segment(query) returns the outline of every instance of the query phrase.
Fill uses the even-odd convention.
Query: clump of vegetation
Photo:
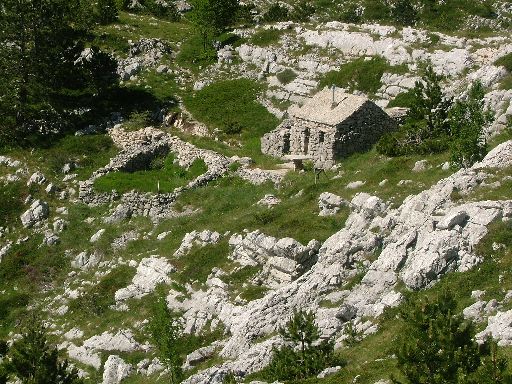
[[[296,72],[291,69],[288,68],[280,72],[276,75],[281,84],[285,85],[290,83],[295,80],[298,76]]]
[[[290,19],[297,22],[306,22],[315,14],[316,10],[316,8],[308,1],[303,0],[296,5],[295,6],[293,10],[290,14]]]
[[[94,286],[88,291],[78,298],[69,303],[69,311],[74,314],[80,314],[86,317],[95,316],[102,316],[109,308],[111,306],[115,304],[115,300],[114,296],[116,291],[129,285],[134,274],[134,268],[127,266],[119,266],[111,271],[110,273],[101,279],[99,283]]]
[[[390,66],[384,58],[377,56],[368,60],[364,58],[360,58],[345,64],[337,71],[331,71],[326,73],[318,85],[322,88],[328,86],[335,85],[343,88],[347,88],[351,91],[358,90],[370,94],[375,94],[382,85],[381,79],[384,72],[389,72],[400,71],[403,69]]]
[[[194,26],[202,41],[204,51],[208,51],[209,45],[213,39],[223,33],[225,29],[235,22],[238,12],[239,5],[237,0],[192,0],[193,11],[190,14],[190,19]]]
[[[450,112],[450,132],[453,138],[450,145],[452,164],[458,168],[462,167],[466,168],[483,159],[487,153],[487,143],[484,135],[482,131],[484,127],[489,125],[493,119],[492,113],[484,108],[484,97],[485,93],[481,83],[476,82],[470,89],[468,97],[466,101],[457,101]]]
[[[315,375],[327,367],[339,364],[334,353],[334,343],[330,340],[323,340],[319,342],[320,337],[320,333],[315,323],[315,317],[312,312],[298,311],[294,311],[293,315],[286,325],[286,327],[279,330],[280,334],[289,345],[279,349],[274,349],[272,359],[268,367],[264,368],[264,376],[269,380],[300,380]]]
[[[117,5],[115,0],[98,0],[97,5],[98,17],[98,21],[102,24],[109,24],[118,21],[118,12]]]
[[[10,184],[0,185],[0,201],[2,201],[2,204],[0,204],[0,223],[6,223],[15,221],[19,215],[23,212],[24,206],[23,202],[24,200],[24,192],[21,183],[8,183]]]
[[[48,342],[46,329],[38,319],[30,319],[25,325],[21,333],[21,337],[10,346],[5,342],[0,340],[0,383],[6,383],[11,380],[17,380],[23,384],[44,384],[48,383],[77,384],[83,383],[83,380],[78,377],[78,370],[75,368],[71,368],[67,360],[60,360],[58,348],[53,346]]]
[[[397,366],[405,380],[392,379],[395,383],[428,384],[455,383],[463,382],[472,383],[505,383],[511,379],[505,373],[507,364],[506,360],[498,356],[496,346],[488,341],[480,347],[474,339],[476,333],[474,324],[465,320],[461,314],[456,314],[456,301],[451,294],[444,292],[433,300],[423,300],[404,306],[400,314],[404,326],[400,336],[395,340],[395,351],[397,358]]]
[[[398,107],[411,108],[414,103],[415,99],[415,94],[414,89],[410,89],[410,90],[400,93],[392,100],[389,103],[387,107],[389,108]]]

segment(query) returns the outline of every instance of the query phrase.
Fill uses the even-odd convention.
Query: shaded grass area
[[[197,281],[204,284],[213,267],[217,267],[222,268],[228,261],[227,257],[229,252],[227,241],[223,241],[217,244],[208,245],[204,247],[195,247],[186,255],[176,259],[175,264],[179,271],[178,278],[179,282],[185,283]]]
[[[129,285],[135,273],[135,269],[125,265],[121,265],[114,269],[100,280],[98,284],[94,285],[91,289],[87,291],[81,296],[70,303],[69,310],[73,313],[79,312],[87,319],[102,316],[115,302],[114,295],[116,291]]]
[[[362,57],[342,65],[338,71],[329,71],[320,79],[319,86],[321,88],[328,86],[335,85],[339,87],[347,88],[351,91],[359,90],[372,95],[376,93],[378,89],[382,86],[381,79],[384,72],[399,73],[405,73],[408,71],[406,66],[391,66],[383,57],[376,56],[368,60]]]
[[[163,160],[163,164],[154,165],[153,169],[131,172],[113,172],[96,179],[94,185],[95,189],[100,192],[108,192],[115,190],[120,193],[124,193],[132,190],[136,190],[141,192],[166,193],[172,192],[175,188],[186,185],[190,181],[194,179],[207,171],[207,168],[203,160],[198,159],[193,162],[187,170],[174,163],[174,157],[171,153]]]
[[[0,226],[17,221],[19,216],[23,212],[24,208],[23,202],[27,194],[23,187],[21,182],[16,182],[3,185],[0,185],[0,222]]]

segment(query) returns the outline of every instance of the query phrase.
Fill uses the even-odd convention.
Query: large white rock
[[[47,203],[40,200],[36,200],[31,204],[30,208],[21,215],[21,219],[22,223],[25,228],[29,228],[37,224],[48,217],[49,213],[49,208]]]
[[[27,186],[35,185],[39,185],[43,184],[46,180],[46,178],[41,172],[37,171],[31,175],[27,183]]]
[[[488,319],[488,324],[486,328],[481,332],[476,335],[476,339],[482,343],[486,337],[490,336],[494,339],[498,341],[498,346],[503,346],[512,345],[512,310],[509,310],[505,312],[499,312],[494,316],[490,316]]]
[[[133,370],[131,365],[127,363],[117,355],[110,355],[106,361],[104,366],[103,379],[102,384],[119,384],[124,379],[130,376]]]
[[[195,246],[203,247],[209,244],[215,244],[220,240],[221,236],[218,232],[211,231],[207,230],[201,231],[193,231],[185,235],[179,248],[175,251],[174,256],[180,257],[185,255]]]
[[[170,279],[168,275],[176,269],[163,258],[159,258],[155,256],[150,256],[152,257],[142,259],[137,268],[136,273],[132,280],[132,284],[115,292],[115,300],[118,301],[125,300],[129,298],[140,298],[154,291],[157,285],[163,283],[170,284]]]
[[[319,197],[318,201],[319,209],[320,209],[319,216],[329,216],[334,215],[339,212],[342,207],[348,205],[347,201],[339,196],[328,192],[323,192]]]

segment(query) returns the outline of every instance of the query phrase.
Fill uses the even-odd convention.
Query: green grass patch
[[[121,265],[112,270],[109,274],[103,277],[99,282],[78,298],[70,302],[69,309],[74,315],[80,314],[86,318],[92,316],[96,317],[101,316],[109,309],[109,307],[115,304],[115,300],[114,295],[116,291],[129,285],[135,273],[135,269],[125,265]]]
[[[6,224],[10,222],[11,223],[18,220],[18,218],[21,214],[25,208],[23,202],[27,195],[27,192],[24,188],[21,182],[16,182],[3,185],[0,185],[0,223]]]
[[[187,39],[181,44],[179,52],[176,58],[177,63],[181,66],[189,69],[196,73],[205,68],[217,62],[217,55],[213,47],[204,47],[202,37],[199,35],[193,35]]]
[[[158,186],[159,184],[161,193],[167,193],[172,192],[175,188],[186,185],[190,181],[207,171],[207,168],[203,160],[198,159],[193,162],[187,170],[174,163],[174,155],[170,154],[164,159],[156,159],[150,167],[152,169],[132,172],[113,172],[103,176],[96,180],[94,186],[97,191],[102,192],[111,192],[113,189],[120,193],[124,193],[132,190],[136,190],[142,192],[158,192]]]
[[[239,124],[241,131],[239,138],[246,155],[257,156],[261,154],[260,147],[260,138],[263,134],[272,130],[278,125],[279,120],[267,111],[262,105],[257,102],[257,98],[263,88],[254,81],[246,79],[238,79],[218,82],[206,87],[192,95],[188,95],[184,99],[185,105],[195,118],[213,128],[217,128],[223,131],[233,123]]]
[[[383,58],[378,55],[368,60],[364,58],[360,58],[342,65],[338,71],[332,71],[328,72],[320,79],[319,88],[335,85],[339,87],[347,88],[351,91],[359,90],[371,95],[375,94],[382,85],[381,79],[384,72],[401,73],[407,70],[402,66],[393,67]]]
[[[387,107],[389,108],[396,107],[401,107],[410,108],[413,104],[415,100],[414,95],[414,90],[412,89],[405,92],[399,93],[395,98],[390,101]]]
[[[183,282],[198,281],[204,284],[213,267],[220,267],[228,261],[227,257],[229,252],[229,248],[227,242],[223,241],[217,244],[209,245],[202,247],[195,247],[186,255],[179,258],[175,263],[179,272],[179,281]]]
[[[261,47],[266,47],[278,43],[280,38],[284,34],[284,30],[270,29],[262,29],[257,32],[251,37],[250,42],[253,46],[254,45]]]
[[[512,72],[512,53],[510,53],[496,60],[494,64],[497,66],[502,66],[506,68],[508,72]]]
[[[500,85],[500,89],[507,90],[512,90],[512,74],[509,74],[511,75],[507,75],[504,79],[503,78]]]

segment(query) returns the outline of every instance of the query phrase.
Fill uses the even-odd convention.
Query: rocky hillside
[[[133,92],[123,108],[45,146],[5,149],[0,157],[0,339],[19,339],[19,326],[30,313],[37,313],[48,327],[51,340],[79,371],[86,383],[155,383],[169,381],[169,374],[155,347],[148,324],[158,298],[165,297],[168,307],[179,314],[183,332],[178,343],[186,383],[259,382],[274,350],[286,344],[279,332],[297,309],[312,310],[322,338],[333,340],[336,353],[347,365],[331,368],[303,382],[385,384],[398,369],[389,345],[401,329],[396,317],[406,299],[417,300],[448,290],[455,294],[461,314],[477,323],[477,340],[494,337],[504,357],[512,357],[512,72],[511,2],[492,1],[492,15],[467,7],[466,22],[456,31],[437,27],[419,8],[416,25],[404,27],[392,19],[375,22],[369,15],[368,1],[348,2],[342,7],[330,2],[316,2],[316,12],[304,21],[269,21],[264,18],[271,3],[260,1],[251,16],[259,22],[242,24],[219,37],[212,54],[204,52],[186,13],[180,21],[165,21],[136,10],[120,13],[119,22],[95,27],[96,40],[116,58],[122,88]],[[443,91],[456,99],[464,99],[471,84],[478,79],[485,88],[484,104],[495,117],[485,131],[490,152],[470,168],[453,169],[448,152],[386,158],[374,149],[345,158],[331,169],[316,175],[312,169],[294,170],[293,164],[261,154],[259,137],[278,126],[291,106],[300,105],[319,90],[333,84],[347,92],[367,97],[390,113],[409,107],[412,91],[428,61],[443,78]],[[299,3],[287,2],[281,5],[292,13]],[[95,53],[87,49],[80,55],[84,61]],[[353,10],[359,20],[347,20]]]

